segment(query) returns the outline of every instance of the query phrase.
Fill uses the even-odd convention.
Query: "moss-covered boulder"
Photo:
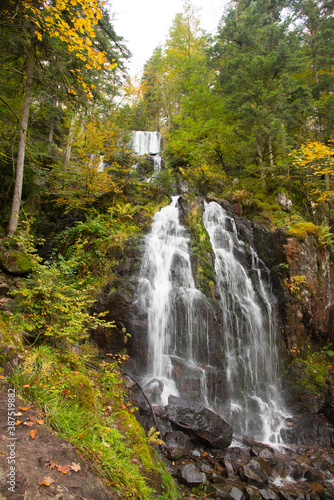
[[[0,244],[0,268],[4,271],[10,274],[20,276],[27,274],[32,271],[33,267],[33,257],[28,255],[24,254],[18,250],[6,248],[3,244]]]

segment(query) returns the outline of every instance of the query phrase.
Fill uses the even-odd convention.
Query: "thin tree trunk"
[[[53,142],[54,131],[55,127],[55,122],[56,118],[55,113],[53,113],[50,119],[49,133],[48,136],[48,152],[52,151],[51,150],[51,146]],[[52,106],[53,110],[55,109],[57,101],[55,96],[53,96],[52,101]]]
[[[64,158],[64,167],[67,168],[69,167],[71,153],[71,149],[74,137],[74,124],[75,126],[76,115],[74,115],[71,119],[70,125],[69,134],[66,146]]]
[[[256,146],[257,144],[257,151],[259,159],[260,167],[260,175],[262,182],[262,187],[264,188],[266,187],[265,176],[265,170],[263,158],[263,151],[261,147],[261,144],[257,141]]]
[[[272,144],[272,138],[273,137],[269,136],[269,141],[268,145],[269,149],[270,165],[272,168],[274,165],[273,155]]]
[[[13,196],[11,214],[8,226],[8,234],[10,235],[14,234],[17,228],[21,201],[23,181],[24,165],[27,129],[28,123],[31,100],[33,80],[33,62],[32,58],[28,56],[27,67],[26,71],[27,75],[25,94],[24,102],[20,126],[19,140],[16,167],[16,175],[14,192]]]

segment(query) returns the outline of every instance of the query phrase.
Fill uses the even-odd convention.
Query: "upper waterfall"
[[[136,153],[141,156],[147,154],[160,154],[161,150],[161,137],[160,133],[156,131],[152,132],[146,131],[133,131],[131,139],[131,145]]]

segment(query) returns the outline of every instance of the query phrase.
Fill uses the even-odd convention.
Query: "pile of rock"
[[[334,499],[334,450],[331,445],[327,449],[319,446],[306,447],[285,447],[275,448],[247,439],[232,441],[232,428],[218,415],[198,404],[175,397],[171,395],[167,406],[155,408],[155,417],[165,444],[163,451],[167,461],[169,470],[179,483],[186,497],[194,488],[210,498],[221,498],[229,500],[247,500]],[[146,404],[145,413],[150,412],[149,408]]]

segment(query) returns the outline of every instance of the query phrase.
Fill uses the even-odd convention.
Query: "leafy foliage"
[[[73,263],[66,264],[63,259],[60,265],[49,263],[41,264],[41,259],[38,255],[30,240],[21,235],[16,240],[20,247],[21,252],[32,257],[33,269],[29,278],[22,279],[20,287],[13,291],[16,298],[13,321],[16,328],[26,333],[36,341],[48,340],[54,345],[66,345],[70,343],[76,343],[80,340],[87,337],[90,329],[101,325],[112,327],[114,323],[106,323],[102,318],[88,314],[88,307],[92,300],[92,294],[93,288],[83,280],[73,280]]]

